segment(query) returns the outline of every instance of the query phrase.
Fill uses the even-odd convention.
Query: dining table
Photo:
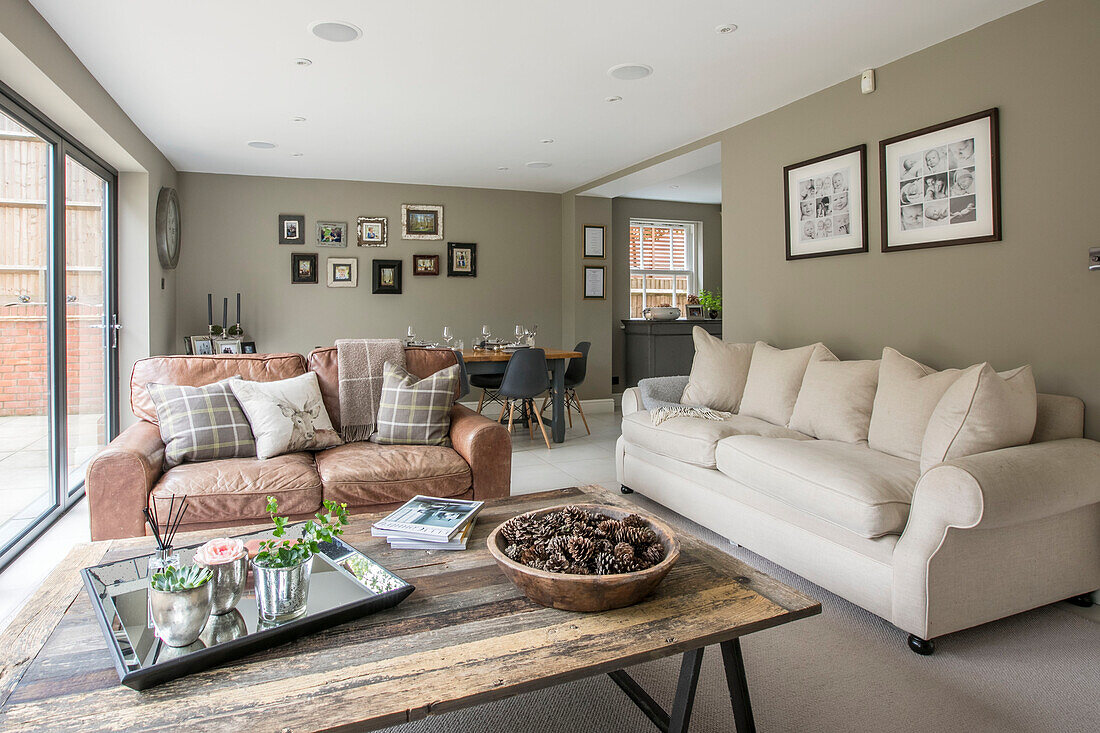
[[[582,354],[576,351],[539,347],[544,349],[547,364],[551,374],[551,399],[552,409],[551,426],[552,438],[555,443],[564,443],[566,426],[564,376],[568,359],[581,358]],[[469,375],[483,374],[502,374],[514,351],[500,351],[476,349],[464,349],[461,353]]]

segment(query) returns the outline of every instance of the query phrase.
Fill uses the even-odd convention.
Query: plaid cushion
[[[149,383],[146,388],[155,405],[162,439],[165,444],[164,467],[171,468],[185,461],[196,462],[256,455],[255,441],[247,419],[229,385],[230,380],[222,381],[201,387]]]
[[[449,446],[450,413],[460,378],[460,369],[457,364],[441,370],[422,380],[411,374],[401,366],[386,361],[380,404],[376,420],[376,431],[370,439],[375,443]]]

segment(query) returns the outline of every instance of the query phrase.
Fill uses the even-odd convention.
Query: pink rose
[[[195,555],[195,560],[206,565],[224,564],[238,559],[246,554],[245,545],[241,540],[229,538],[218,538],[207,542],[199,548]]]

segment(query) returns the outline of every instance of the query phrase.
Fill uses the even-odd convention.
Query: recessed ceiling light
[[[679,189],[680,187],[681,186],[677,185],[674,184],[669,186],[670,189]]]
[[[306,122],[307,118],[303,116],[291,116],[291,121],[295,123],[299,123]]]
[[[551,167],[553,163],[542,161],[533,161],[526,163],[526,167],[538,169],[547,168]]]
[[[276,144],[268,141],[254,140],[247,143],[248,146],[257,149],[273,149],[277,147]]]
[[[291,153],[291,157],[303,157],[303,153],[299,152],[294,152],[296,153]]]
[[[510,170],[509,169],[509,167],[505,166],[499,166],[498,168],[497,166],[497,171],[501,171],[501,172]]]
[[[545,144],[551,144],[555,142],[556,141],[552,138],[544,138],[540,140],[540,143]]]
[[[335,42],[349,42],[359,39],[362,35],[362,30],[356,26],[343,21],[321,21],[313,23],[309,27],[310,31],[316,36],[324,40]]]
[[[644,78],[652,74],[654,69],[651,66],[643,64],[628,63],[616,65],[612,67],[608,70],[608,74],[614,78],[622,80],[636,80]]]
[[[609,103],[613,103],[622,101],[622,97],[616,95],[605,98],[605,101]]]
[[[308,67],[313,63],[310,59],[302,57],[303,58],[297,58],[293,61],[295,65],[301,67]]]
[[[715,27],[715,32],[719,34],[728,34],[738,30],[738,25],[730,23],[728,24],[722,24]]]

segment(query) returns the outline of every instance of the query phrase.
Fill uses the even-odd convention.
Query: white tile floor
[[[621,416],[617,412],[587,415],[592,435],[587,435],[581,420],[575,415],[574,427],[567,431],[566,441],[548,450],[537,429],[533,440],[526,431],[516,428],[513,437],[512,494],[520,494],[587,484],[599,484],[616,489],[614,459],[614,444],[620,433]],[[87,501],[82,500],[0,574],[0,630],[6,627],[10,620],[53,569],[77,543],[90,541]]]

